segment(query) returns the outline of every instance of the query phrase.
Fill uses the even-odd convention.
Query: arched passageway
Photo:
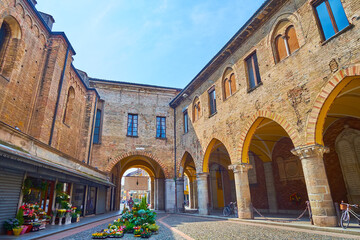
[[[300,159],[290,152],[294,147],[293,143],[288,134],[283,127],[273,120],[266,118],[259,118],[249,146],[249,163],[252,167],[248,172],[251,197],[251,201],[254,207],[264,212],[277,213],[296,213],[302,210],[306,207],[306,201],[308,200],[307,193],[303,171]]]
[[[185,185],[178,184],[179,189],[178,192],[178,209],[181,211],[184,207],[182,206],[186,206],[190,208],[190,209],[194,209],[198,208],[197,191],[196,170],[195,163],[190,153],[186,152],[185,152],[182,158],[180,167],[179,172],[179,178],[176,180],[181,183],[182,181]],[[183,193],[182,193],[181,189],[184,189]]]
[[[154,160],[147,156],[137,155],[132,155],[124,158],[118,161],[113,167],[110,173],[112,178],[116,185],[114,192],[110,194],[110,202],[113,203],[114,209],[118,210],[120,208],[121,196],[121,179],[127,170],[133,168],[138,168],[142,169],[147,172],[150,178],[150,197],[149,201],[150,203],[150,207],[156,210],[165,210],[165,177],[164,172],[160,165]]]
[[[316,132],[318,140],[323,142],[324,146],[329,149],[328,153],[325,153],[323,157],[327,176],[333,201],[339,203],[342,201],[353,203],[360,203],[360,78],[356,77],[345,77],[331,92],[324,103],[318,119]]]

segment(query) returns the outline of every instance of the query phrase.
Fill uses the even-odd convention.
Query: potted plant
[[[103,239],[107,237],[105,236],[104,235],[101,231],[100,234],[98,231],[97,233],[93,233],[92,236],[93,239]]]
[[[31,231],[33,232],[41,230],[40,229],[41,223],[37,222],[33,222],[32,224],[32,228]]]
[[[16,226],[12,229],[15,236],[19,236],[22,231],[22,226]]]
[[[139,226],[137,226],[133,228],[134,230],[134,236],[136,237],[140,237],[141,235],[141,227]]]
[[[17,227],[18,225],[19,227],[19,221],[15,218],[13,219],[9,219],[4,222],[4,227],[7,232],[7,235],[12,235],[13,233],[13,228]]]
[[[57,215],[59,218],[59,225],[62,225],[62,220],[65,215],[66,211],[65,209],[61,209],[57,210]]]
[[[152,233],[152,234],[156,235],[154,234],[158,234],[158,231],[160,226],[159,226],[155,224],[151,224],[150,226],[149,224],[149,229]]]
[[[152,234],[148,227],[144,227],[146,228],[141,228],[141,238],[150,238]]]

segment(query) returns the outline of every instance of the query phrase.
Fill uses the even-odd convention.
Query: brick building
[[[240,218],[253,218],[251,205],[263,212],[280,213],[296,213],[304,209],[306,200],[310,201],[315,225],[333,227],[336,223],[334,202],[346,201],[356,203],[360,202],[360,89],[360,30],[360,3],[355,0],[267,0],[183,90],[164,87],[94,79],[73,66],[72,57],[75,53],[65,34],[51,31],[53,17],[35,10],[36,1],[24,0],[0,0],[0,89],[0,143],[1,157],[0,166],[5,175],[0,177],[0,188],[7,185],[10,177],[17,179],[17,193],[8,193],[14,198],[20,198],[21,181],[28,175],[33,176],[41,172],[39,178],[84,185],[84,192],[101,199],[101,211],[118,209],[121,189],[120,178],[128,168],[137,167],[147,171],[151,179],[151,204],[156,209],[183,211],[184,191],[184,174],[189,180],[190,207],[199,209],[200,214],[208,214],[214,209],[221,209],[231,201],[237,201]],[[12,211],[16,212],[16,203]]]

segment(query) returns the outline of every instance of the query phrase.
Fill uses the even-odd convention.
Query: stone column
[[[175,183],[174,179],[165,179],[165,211],[168,212],[173,213],[176,211],[175,207]]]
[[[208,179],[209,173],[198,173],[197,176],[197,184],[198,196],[198,200],[199,214],[204,215],[208,215],[209,213],[208,206],[209,202],[208,191]]]
[[[264,165],[265,180],[266,184],[267,194],[269,209],[269,213],[277,213],[278,210],[277,203],[276,193],[274,181],[273,170],[272,162],[264,162],[263,167]]]
[[[178,212],[184,212],[184,180],[183,178],[178,178],[176,181],[177,199],[177,208]]]
[[[165,202],[164,185],[164,179],[155,179],[155,189],[156,193],[155,202],[155,209],[158,210],[164,210],[165,208]]]
[[[243,163],[237,163],[239,164],[234,164],[229,166],[229,170],[233,170],[234,174],[236,193],[237,202],[238,210],[238,218],[245,219],[251,219],[253,218],[253,214],[251,206],[251,197],[249,183],[248,174],[248,170],[252,168],[252,165]]]
[[[195,192],[194,185],[195,185],[195,181],[191,176],[191,179],[189,179],[189,207],[190,209],[194,209],[195,207],[195,195],[194,197]]]
[[[155,181],[154,177],[151,177],[151,181],[150,185],[151,183],[150,196],[150,207],[151,209],[155,209],[154,198],[155,200]]]
[[[313,217],[313,221],[315,225],[320,226],[337,226],[337,221],[328,181],[323,160],[323,154],[329,151],[329,149],[323,146],[319,145],[312,145],[308,146],[302,146],[296,148],[291,151],[294,155],[298,156],[301,160],[308,195],[311,207]]]

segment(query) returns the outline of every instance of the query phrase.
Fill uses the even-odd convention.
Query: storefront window
[[[96,208],[96,204],[97,188],[96,187],[89,187],[87,197],[86,215],[96,214],[95,213]]]
[[[82,213],[83,211],[84,206],[85,190],[85,185],[82,185],[74,184],[74,186],[72,198],[72,205],[76,207],[79,211],[80,209]]]

